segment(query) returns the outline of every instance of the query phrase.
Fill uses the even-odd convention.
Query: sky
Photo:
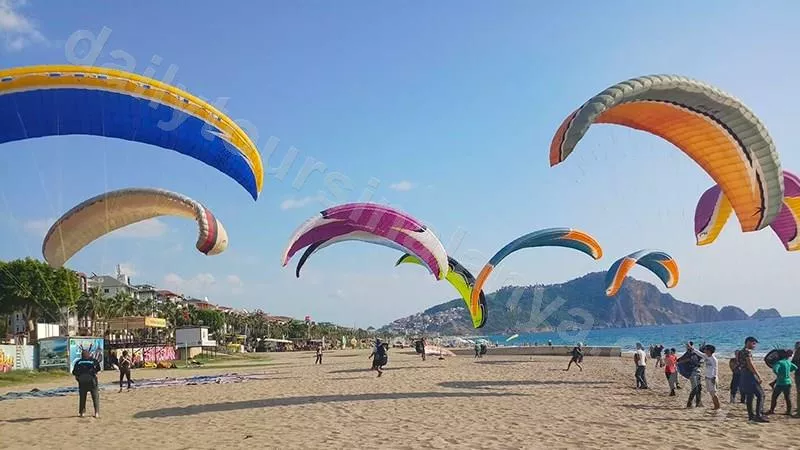
[[[551,138],[564,117],[590,97],[617,82],[644,74],[675,73],[706,81],[742,99],[767,125],[787,170],[800,166],[796,128],[796,75],[800,69],[798,3],[778,0],[767,7],[746,1],[675,2],[670,8],[638,2],[506,2],[446,1],[410,5],[379,1],[230,2],[194,1],[189,9],[184,2],[61,2],[0,0],[0,68],[44,64],[80,64],[119,68],[165,81],[217,104],[246,129],[258,146],[269,170],[258,202],[223,173],[177,153],[138,143],[84,136],[42,138],[3,144],[0,157],[0,260],[41,256],[41,240],[52,222],[75,204],[106,191],[127,187],[158,187],[183,193],[207,205],[225,225],[231,242],[227,252],[210,258],[195,251],[196,224],[185,219],[159,218],[121,229],[91,244],[70,260],[67,267],[88,273],[112,274],[119,263],[135,283],[147,283],[229,306],[364,327],[377,326],[458,296],[454,289],[417,266],[394,267],[398,252],[381,246],[343,242],[314,255],[298,280],[294,275],[296,260],[281,268],[280,256],[295,227],[330,204],[370,200],[401,208],[430,226],[451,254],[475,274],[502,245],[527,232],[550,227],[575,227],[598,238],[606,255],[600,262],[566,249],[530,249],[507,257],[486,284],[489,292],[505,284],[555,283],[607,268],[617,258],[644,247],[668,251],[681,265],[681,283],[669,292],[681,300],[718,306],[734,304],[751,313],[757,308],[776,307],[785,315],[800,314],[795,291],[800,255],[788,253],[769,230],[743,234],[734,219],[713,245],[697,248],[693,234],[693,210],[700,195],[714,181],[678,149],[656,137],[621,127],[595,125],[565,163],[550,169],[547,157]],[[657,284],[655,276],[638,267],[631,275]],[[341,180],[344,189],[330,190],[325,178]]]

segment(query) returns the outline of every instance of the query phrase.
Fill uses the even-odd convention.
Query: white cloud
[[[226,278],[226,282],[230,285],[234,287],[239,287],[243,286],[243,283],[240,277],[236,275],[228,275]]]
[[[153,238],[162,236],[168,232],[168,227],[166,223],[157,218],[153,218],[145,221],[135,223],[112,232],[111,236],[126,238]]]
[[[309,196],[296,199],[292,198],[284,200],[280,205],[280,209],[284,210],[297,209],[305,207],[312,203],[317,202],[322,202],[323,198],[320,196]]]
[[[189,279],[185,279],[179,275],[174,273],[169,273],[164,278],[162,283],[165,288],[172,291],[179,292],[184,294],[201,298],[208,295],[212,289],[216,284],[216,279],[211,273],[200,273]]]
[[[135,265],[133,263],[125,262],[127,263],[123,263],[119,264],[121,272],[126,275],[130,277],[134,277],[135,276],[139,273],[136,269]]]
[[[404,180],[399,182],[391,184],[389,188],[396,191],[409,191],[415,188],[416,186],[415,184],[410,181]]]
[[[35,219],[29,220],[23,223],[23,229],[27,232],[40,238],[44,238],[45,235],[56,219],[50,218],[44,219]]]
[[[41,43],[47,43],[47,40],[39,30],[37,24],[21,13],[21,9],[26,6],[27,0],[0,0],[0,40],[4,41],[5,50],[13,52],[20,51],[32,44]]]

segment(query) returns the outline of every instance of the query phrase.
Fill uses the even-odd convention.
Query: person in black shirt
[[[380,339],[376,339],[376,344],[374,349],[369,358],[372,359],[372,370],[378,371],[378,378],[382,375],[383,371],[382,368],[387,364],[388,360],[387,350],[387,346],[382,343]]]
[[[565,371],[569,371],[570,368],[573,363],[582,371],[582,367],[580,363],[582,359],[583,355],[581,346],[583,345],[580,343],[572,349],[571,354],[571,359]]]
[[[94,417],[99,419],[99,395],[97,374],[101,369],[99,362],[93,358],[88,350],[83,350],[81,354],[81,358],[75,362],[72,372],[79,386],[79,415],[83,418],[86,408],[86,402],[87,394],[91,393],[94,410]]]

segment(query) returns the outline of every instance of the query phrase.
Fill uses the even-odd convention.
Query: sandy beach
[[[678,397],[669,397],[663,372],[649,363],[647,375],[651,390],[635,391],[631,356],[586,358],[583,371],[564,372],[568,359],[559,357],[513,357],[488,355],[479,361],[466,357],[421,360],[414,354],[392,350],[384,377],[378,378],[368,368],[367,352],[343,351],[326,353],[323,365],[313,366],[313,353],[276,353],[270,365],[251,369],[135,370],[134,379],[249,372],[267,374],[269,379],[239,383],[133,389],[129,392],[102,391],[101,419],[77,418],[77,396],[0,401],[0,448],[77,448],[91,439],[95,448],[219,449],[224,448],[382,448],[405,449],[428,448],[476,448],[497,449],[520,448],[663,448],[696,449],[764,448],[791,449],[799,420],[774,415],[770,424],[747,424],[744,405],[729,405],[727,360],[720,360],[723,410],[717,414],[707,409],[712,403],[704,391],[705,408],[685,409],[688,388],[678,391]],[[16,386],[2,391],[23,391],[69,385],[69,379],[51,384]],[[103,373],[101,382],[114,381],[115,373]],[[759,368],[767,380],[773,378],[765,366]],[[785,411],[781,400],[777,412]]]

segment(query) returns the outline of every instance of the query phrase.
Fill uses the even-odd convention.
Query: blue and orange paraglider
[[[630,270],[637,264],[642,266],[648,269],[656,275],[664,284],[667,288],[671,288],[677,285],[679,280],[679,271],[677,263],[671,256],[664,252],[655,250],[648,250],[644,249],[633,253],[615,261],[609,269],[606,275],[606,295],[610,297],[617,294]]]
[[[472,292],[470,307],[472,312],[479,307],[479,293],[494,268],[509,255],[519,250],[526,248],[554,246],[559,247],[571,248],[582,252],[597,260],[602,257],[602,249],[599,243],[591,236],[584,232],[568,228],[552,228],[537,231],[521,236],[508,244],[498,251],[482,269],[478,276]]]
[[[550,149],[550,165],[554,166],[564,161],[572,152],[591,126],[596,123],[617,124],[657,135],[673,144],[699,164],[721,188],[737,215],[743,231],[749,232],[765,228],[777,217],[783,205],[784,189],[781,167],[775,145],[763,124],[756,115],[737,99],[705,83],[674,75],[654,75],[636,78],[613,85],[590,99],[566,118],[553,137]]]
[[[181,90],[153,79],[109,68],[55,65],[26,67],[0,70],[0,143],[48,136],[71,135],[90,135],[121,139],[154,145],[181,153],[203,162],[226,174],[242,186],[257,200],[264,179],[262,162],[255,145],[243,130],[227,116],[203,100]]]

